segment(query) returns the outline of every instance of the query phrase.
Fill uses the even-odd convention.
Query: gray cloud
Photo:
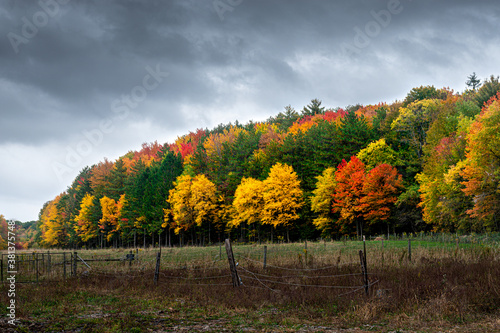
[[[130,149],[138,149],[144,140],[169,140],[200,127],[210,127],[229,121],[263,120],[282,110],[288,103],[299,110],[313,98],[320,98],[327,107],[402,99],[412,87],[429,84],[463,90],[466,77],[474,71],[484,79],[498,69],[500,9],[493,1],[435,1],[387,0],[327,1],[243,0],[239,5],[235,0],[223,13],[215,7],[213,1],[92,1],[42,0],[38,2],[7,0],[0,3],[0,152],[4,166],[0,178],[1,197],[0,212],[34,220],[40,205],[65,188],[83,165],[95,163],[105,156],[116,158]],[[67,148],[75,149],[85,138],[84,132],[96,129],[105,118],[112,121],[113,128],[60,182],[50,168],[54,162],[64,162]],[[122,119],[113,112],[113,102],[143,85],[148,68],[159,67],[170,74]],[[35,153],[38,162],[19,168],[19,156]],[[33,24],[40,23],[36,32],[26,38],[26,24]],[[12,33],[25,39],[13,48]],[[12,188],[30,188],[34,189],[28,196]],[[358,52],[345,52],[346,46],[356,47]],[[26,201],[26,213],[19,211]]]

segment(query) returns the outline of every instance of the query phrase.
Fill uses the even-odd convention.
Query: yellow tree
[[[62,193],[53,200],[49,202],[43,211],[40,217],[40,229],[42,232],[42,237],[41,245],[48,247],[62,245],[63,240],[66,236],[64,226],[64,220],[62,212],[60,212],[57,206],[59,202],[65,193]]]
[[[335,191],[336,182],[335,177],[335,168],[326,168],[321,175],[317,177],[316,189],[313,192],[313,196],[311,199],[311,208],[318,216],[312,221],[316,228],[324,232],[326,232],[331,229],[334,221],[332,214],[332,209],[333,195]]]
[[[233,219],[227,223],[230,228],[238,227],[242,223],[246,223],[249,225],[255,223],[259,223],[261,220],[261,214],[263,210],[264,204],[263,191],[264,193],[264,185],[262,181],[251,178],[243,178],[240,184],[236,189],[233,204]]]
[[[366,170],[370,170],[378,165],[383,164],[388,164],[392,166],[396,166],[401,165],[402,162],[399,159],[396,152],[387,144],[384,138],[383,138],[375,142],[370,143],[367,147],[361,150],[356,156],[365,164]]]
[[[128,202],[124,193],[120,197],[119,201],[117,202],[118,218],[118,223],[116,227],[116,232],[120,231],[123,235],[123,232],[132,227],[128,218],[124,218],[124,213],[126,209]]]
[[[171,208],[165,211],[164,225],[166,226],[170,221],[170,213],[174,222],[170,224],[174,229],[175,233],[178,234],[182,231],[186,231],[195,226],[201,227],[204,222],[217,218],[217,206],[218,198],[215,184],[208,179],[205,175],[198,175],[194,177],[185,174],[178,177],[174,183],[175,187],[170,191],[168,201]],[[209,235],[210,233],[210,223],[209,226]]]
[[[208,226],[208,241],[211,242],[210,234],[211,234],[211,221],[217,219],[217,207],[218,201],[216,185],[208,179],[205,175],[202,174],[195,177],[191,185],[191,204],[193,208],[196,226],[201,227],[205,222]]]
[[[121,217],[121,212],[119,208],[119,204],[113,199],[105,196],[99,200],[100,201],[102,212],[102,217],[99,222],[99,227],[102,233],[106,234],[107,240],[110,241],[118,230],[119,228],[119,221]]]
[[[170,205],[171,209],[166,213],[171,213],[173,221],[172,226],[176,234],[178,234],[183,230],[187,230],[193,226],[195,222],[193,207],[191,205],[191,184],[193,180],[192,176],[185,174],[178,177],[174,183],[174,188],[169,191],[169,197],[167,200]],[[164,216],[166,221],[168,218],[167,214]]]
[[[98,228],[97,224],[93,223],[92,215],[92,211],[94,204],[94,197],[87,192],[81,201],[79,214],[75,218],[75,222],[74,229],[77,235],[81,238],[84,243],[98,236]]]
[[[271,225],[275,228],[278,226],[290,226],[290,222],[299,218],[298,211],[303,206],[303,193],[300,187],[300,182],[292,167],[286,164],[276,163],[271,169],[268,178],[263,182],[264,186],[263,196],[264,204],[262,212],[262,223]]]
[[[195,222],[197,226],[201,226],[203,222],[210,218],[212,218],[216,216],[217,202],[218,200],[216,192],[217,192],[215,184],[208,179],[205,175],[201,174],[196,176],[191,184],[191,203],[194,212]]]

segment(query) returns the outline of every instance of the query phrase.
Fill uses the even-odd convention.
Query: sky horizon
[[[202,2],[189,0],[157,1],[100,1],[43,0],[35,2],[0,0],[0,111],[0,211],[7,219],[36,220],[43,204],[65,190],[81,170],[106,158],[114,160],[132,150],[139,150],[144,142],[172,143],[177,137],[200,128],[214,128],[219,124],[265,120],[276,115],[289,105],[299,111],[316,97],[328,108],[402,100],[412,88],[427,85],[464,91],[466,78],[474,72],[483,80],[500,73],[499,43],[500,7],[491,1],[446,0],[441,2],[404,0],[308,1],[217,0]]]

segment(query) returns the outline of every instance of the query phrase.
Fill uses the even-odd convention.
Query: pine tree
[[[468,80],[466,81],[466,85],[474,91],[480,87],[481,85],[481,80],[477,78],[475,71],[474,73],[469,76],[468,75]]]
[[[302,116],[313,116],[317,114],[321,114],[323,113],[325,108],[321,106],[322,102],[320,100],[316,99],[312,99],[310,103],[302,109]]]

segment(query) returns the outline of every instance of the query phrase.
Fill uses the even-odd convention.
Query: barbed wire
[[[249,272],[258,276],[266,277],[271,278],[335,278],[340,277],[357,276],[361,276],[364,274],[360,273],[341,274],[335,275],[313,276],[303,275],[287,275],[283,276],[269,275],[248,271]],[[240,268],[246,270],[246,269],[240,266],[237,266]]]
[[[229,278],[232,276],[228,274],[228,275],[215,276],[203,277],[193,278],[187,277],[171,276],[167,275],[164,273],[160,273],[161,276],[168,278],[176,279],[189,280],[203,280],[214,279]]]
[[[254,273],[249,271],[242,267],[240,267],[240,268],[249,273],[253,275],[254,275],[255,279],[256,280],[265,287],[270,290],[274,292],[275,292],[277,291],[271,288],[265,284],[259,279],[257,277]]]
[[[231,283],[224,283],[226,284],[218,283],[192,283],[194,284],[189,284],[190,288],[192,286],[233,286],[233,284]],[[174,283],[168,283],[168,285],[185,286],[188,284]],[[163,281],[159,283],[166,283]]]
[[[342,289],[354,289],[359,287],[357,286],[342,286],[322,285],[301,284],[295,283],[278,281],[262,279],[258,279],[247,275],[240,275],[244,277],[257,280],[264,282],[268,282],[273,283],[285,285],[295,286],[304,287],[314,287],[323,288]]]
[[[340,266],[344,266],[356,264],[359,264],[359,262],[351,262],[349,263],[344,263],[336,265],[334,265],[318,268],[301,268],[303,269],[295,268],[290,268],[279,266],[267,264],[266,263],[266,267],[270,267],[278,269],[293,271],[313,271],[324,270],[332,268],[336,268]],[[246,257],[241,257],[241,259],[243,259],[257,263],[262,264],[263,264],[263,262]]]

